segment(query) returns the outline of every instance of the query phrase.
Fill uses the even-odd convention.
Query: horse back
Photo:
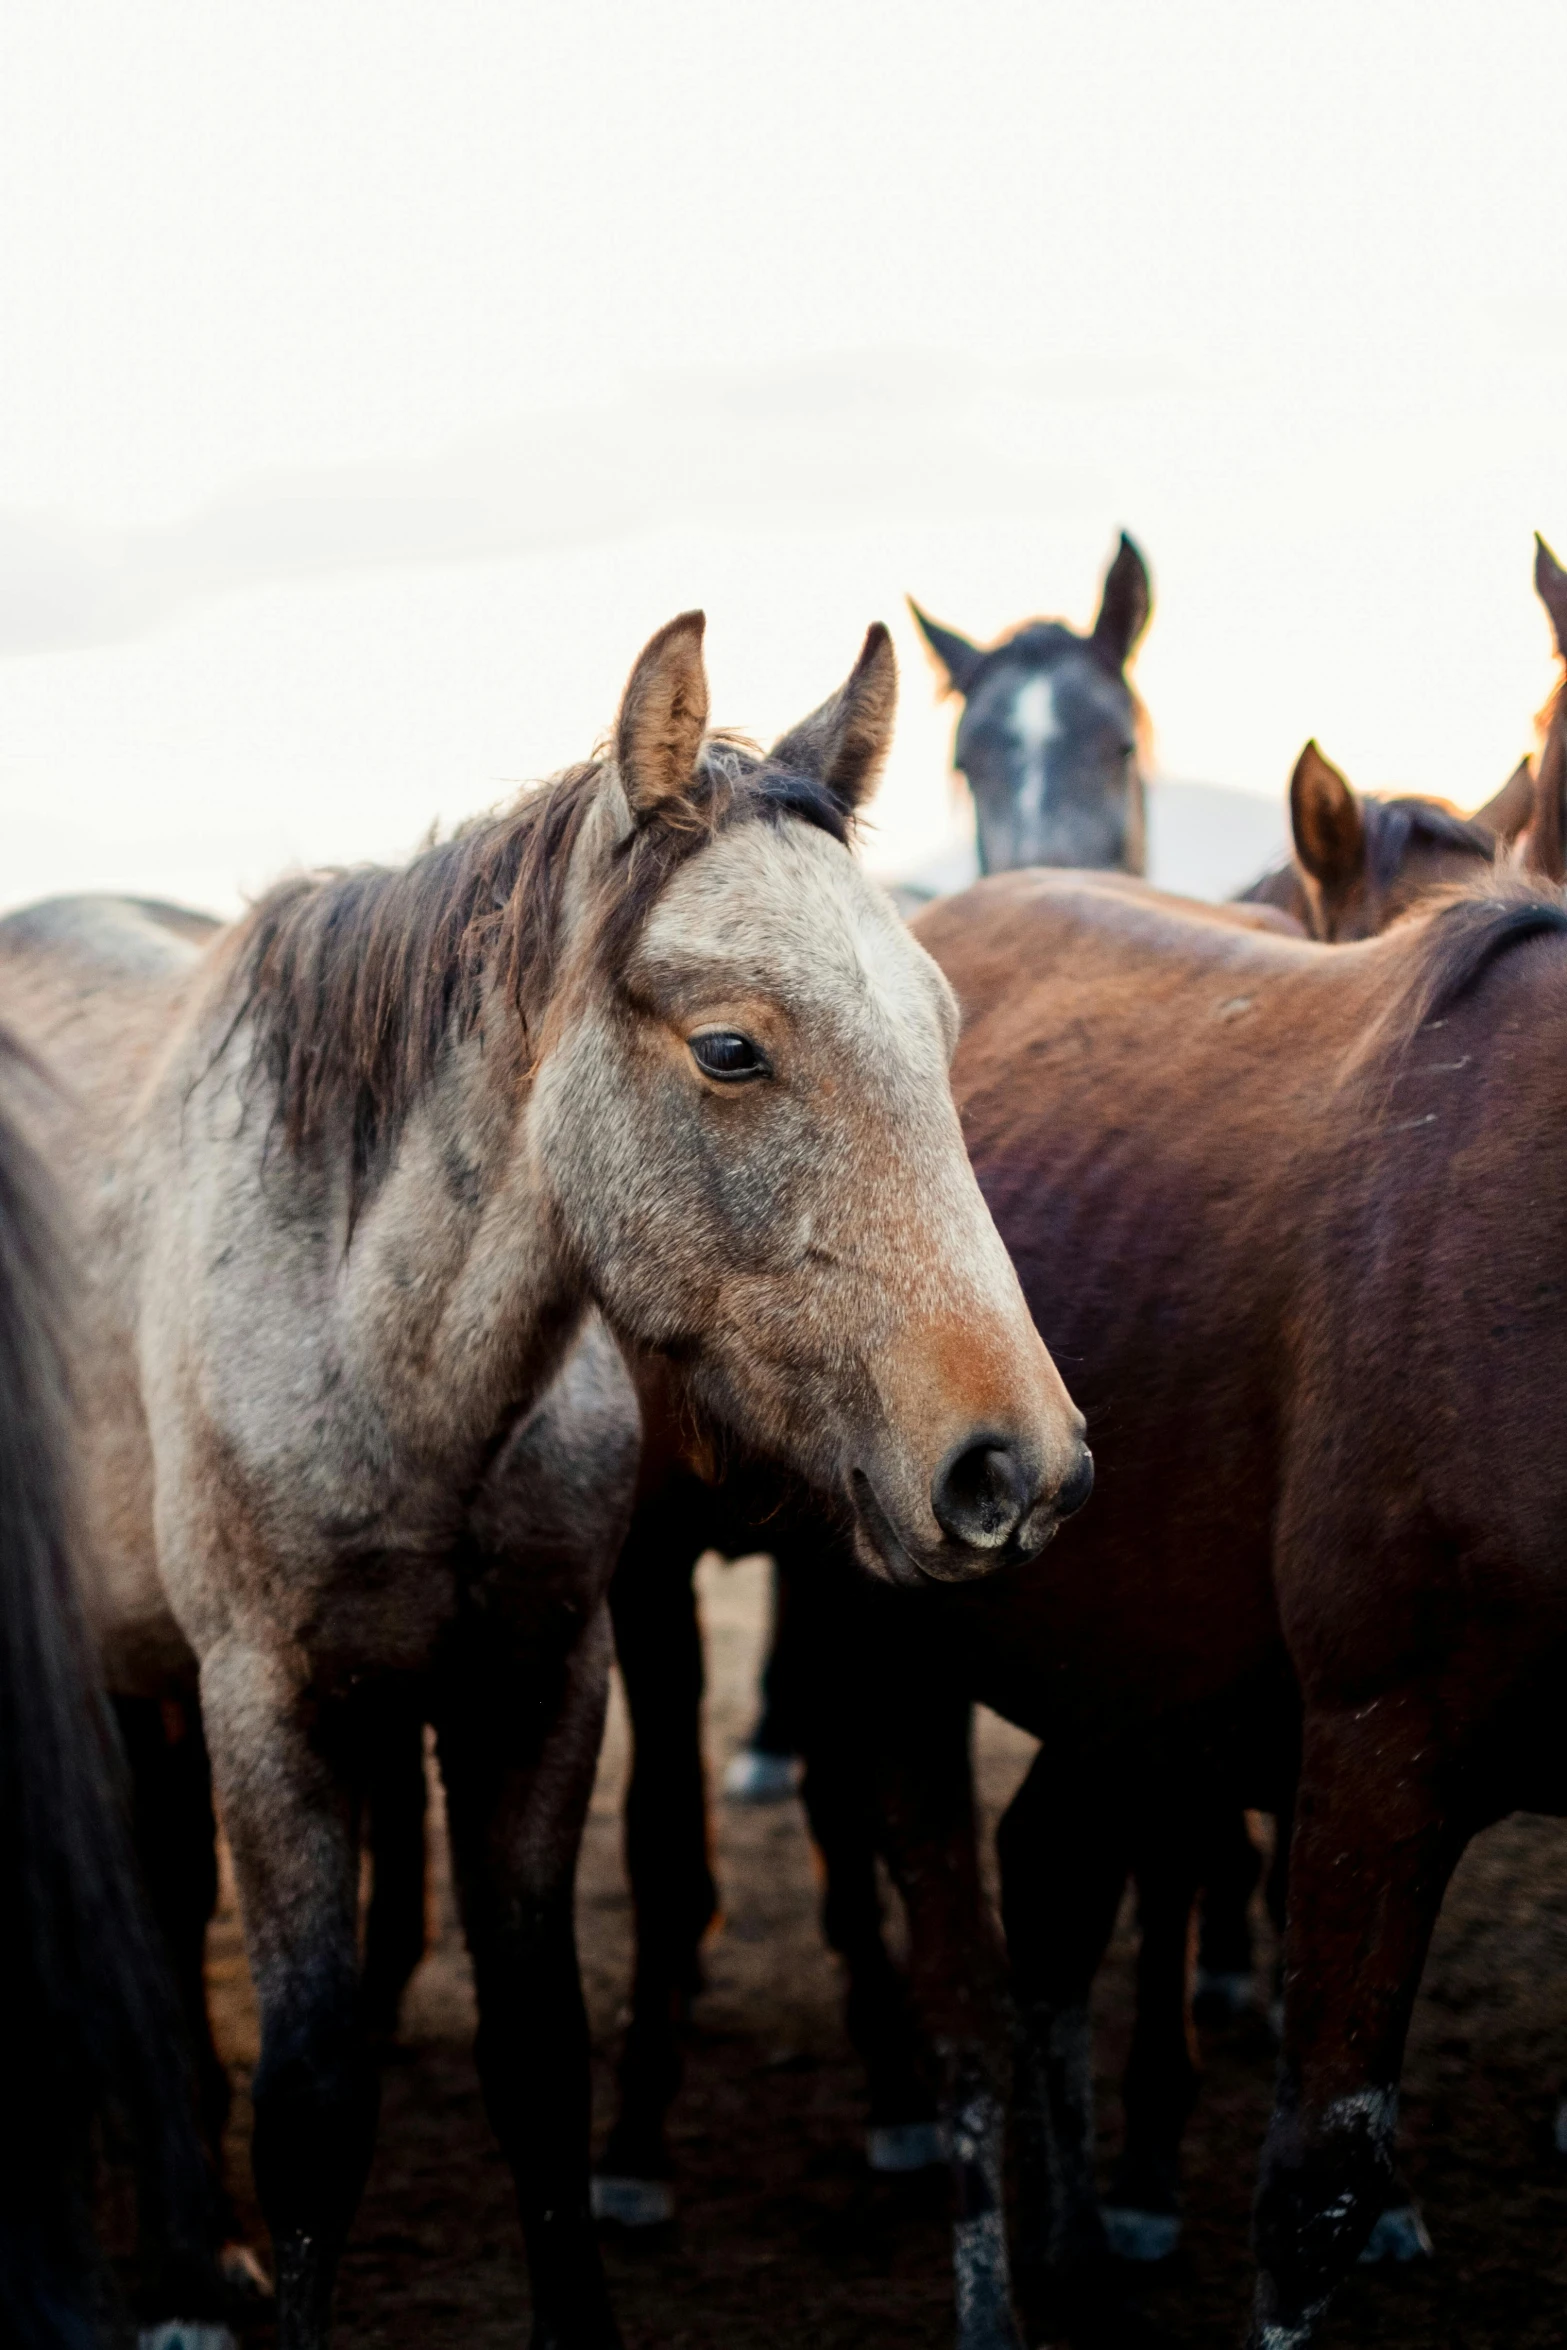
[[[219,928],[181,910],[107,896],[50,900],[0,919],[0,1014],[27,1055],[0,1067],[0,1101],[50,1170],[56,1211],[84,1272],[75,1380],[83,1423],[92,1433],[81,1464],[91,1540],[85,1553],[84,1596],[112,1687],[130,1694],[160,1695],[189,1681],[195,1666],[168,1606],[157,1570],[152,1513],[152,1463],[136,1368],[135,1252],[129,1237],[143,1187],[137,1110],[177,1032],[194,979],[208,964],[199,941],[220,936]]]
[[[208,946],[225,932],[205,917],[159,903],[106,896],[79,896],[44,901],[0,918],[0,1013],[61,1088],[57,1112],[45,1122],[63,1129],[50,1139],[79,1141],[84,1128],[101,1130],[107,1139],[123,1132],[132,1105],[170,1039],[195,976],[208,962]]]

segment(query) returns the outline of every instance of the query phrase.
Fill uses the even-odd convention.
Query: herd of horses
[[[231,926],[143,900],[57,899],[0,921],[0,1727],[16,2115],[0,2178],[0,2314],[23,2344],[97,2343],[109,2304],[90,2246],[90,2121],[113,2098],[140,2152],[143,2342],[210,2341],[268,2286],[230,2230],[218,2174],[228,2089],[206,2022],[201,1950],[216,1891],[213,1787],[233,1857],[261,2025],[253,2152],[284,2350],[318,2350],[376,2131],[378,2055],[423,1942],[424,1725],[434,1725],[476,1994],[484,2101],[516,2180],[540,2350],[614,2344],[595,2220],[662,2221],[674,2207],[665,2125],[712,1914],[693,1564],[707,1550],[775,1554],[780,1646],[878,2164],[950,2166],[959,2350],[1137,2338],[1121,2277],[1176,2239],[1180,2139],[1195,2097],[1188,1954],[1194,1903],[1244,1947],[1251,1808],[1281,1823],[1271,1893],[1285,1919],[1279,2082],[1255,2200],[1254,2350],[1303,2346],[1368,2242],[1398,2258],[1424,2241],[1395,2159],[1402,2046],[1432,1924],[1463,1845],[1508,1809],[1567,1810],[1555,1701],[1567,1628],[1561,1520],[1567,1188],[1553,1181],[1557,1052],[1567,1041],[1567,697],[1551,703],[1537,752],[1472,819],[1429,799],[1364,799],[1308,744],[1290,781],[1294,860],[1227,907],[1176,899],[1143,883],[1142,714],[1125,672],[1151,611],[1146,567],[1123,538],[1091,633],[1031,622],[987,650],[915,613],[954,694],[985,879],[905,919],[849,853],[894,724],[891,640],[874,628],[847,683],[767,752],[709,725],[700,614],[672,621],[639,656],[606,750],[408,864],[286,881]],[[614,2129],[590,2178],[588,2058],[571,1897],[614,1650],[635,1734],[625,1825],[638,1951]],[[1103,2206],[1094,2184],[1089,1991],[1130,1879],[1143,1927],[1123,2155]],[[1040,1741],[999,1835],[1004,1950],[982,1897],[969,1753],[977,1701]],[[1567,577],[1541,543],[1535,578],[1567,654]],[[907,1911],[907,1973],[883,1939],[879,1862]]]

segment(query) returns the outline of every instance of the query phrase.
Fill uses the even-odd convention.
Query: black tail
[[[0,1115],[0,2337],[24,2350],[97,2350],[99,2291],[87,2208],[89,2126],[108,2096],[131,2122],[144,2192],[179,2262],[203,2274],[210,2223],[210,2180],[198,2138],[172,1999],[142,1905],[125,1822],[115,1746],[83,1622],[74,1575],[77,1545],[59,1266],[42,1206],[41,1173],[14,1129]],[[0,1037],[0,1053],[15,1066],[17,1053]]]

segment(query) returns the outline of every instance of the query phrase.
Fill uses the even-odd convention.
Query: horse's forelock
[[[1487,826],[1435,800],[1416,795],[1402,795],[1384,800],[1363,794],[1360,805],[1367,843],[1367,864],[1373,881],[1379,889],[1389,890],[1398,879],[1403,858],[1412,843],[1419,842],[1490,863],[1496,852],[1496,836]]]

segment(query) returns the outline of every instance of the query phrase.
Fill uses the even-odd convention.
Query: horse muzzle
[[[968,1582],[1036,1557],[1065,1520],[1083,1507],[1093,1492],[1093,1456],[1080,1438],[1064,1473],[1047,1477],[1024,1443],[984,1431],[954,1447],[939,1465],[931,1481],[929,1507],[936,1540],[901,1529],[868,1474],[856,1468],[850,1478],[857,1534],[872,1568],[898,1584]]]

